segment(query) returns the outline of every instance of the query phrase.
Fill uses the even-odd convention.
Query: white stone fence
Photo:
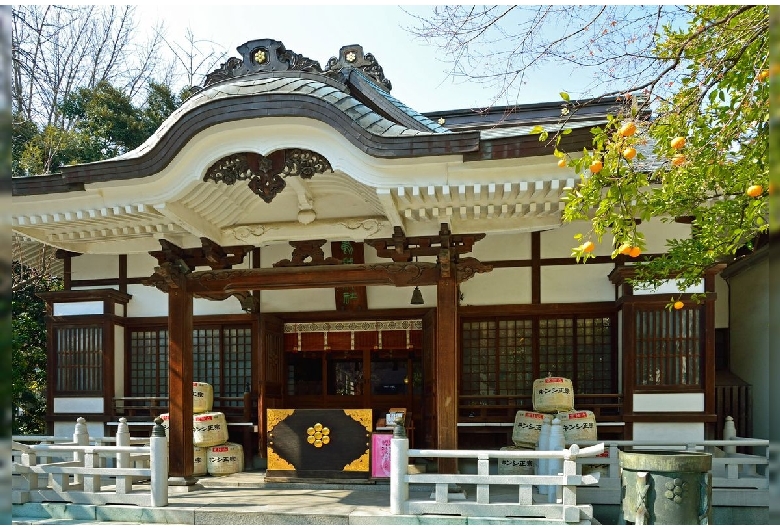
[[[632,440],[593,442],[579,442],[580,446],[586,446],[590,443],[606,446],[606,450],[598,456],[577,459],[576,465],[579,473],[596,471],[600,472],[600,479],[597,484],[579,490],[578,495],[581,500],[590,504],[621,504],[621,484],[619,454],[620,450],[691,451],[712,453],[712,506],[738,506],[769,507],[769,440],[736,437],[726,440],[707,440],[695,442],[651,441]],[[755,454],[736,453],[738,447],[743,448],[752,447]]]
[[[168,502],[168,443],[161,422],[153,428],[149,439],[131,439],[126,423],[121,420],[114,441],[115,445],[102,445],[110,440],[101,438],[90,440],[84,418],[78,418],[72,442],[64,438],[14,436],[12,442],[12,502],[19,505],[28,502],[71,502],[77,504],[131,504],[139,506],[166,506]],[[50,442],[27,445],[21,441]],[[146,482],[150,485],[136,486],[137,482]],[[133,444],[149,443],[143,446]]]
[[[444,514],[468,516],[513,517],[543,518],[559,522],[576,523],[593,519],[592,506],[578,504],[577,491],[578,486],[598,483],[598,473],[584,475],[577,472],[577,463],[580,457],[599,455],[605,450],[603,444],[583,449],[573,445],[568,449],[545,451],[512,451],[511,459],[549,459],[549,472],[544,475],[490,475],[490,460],[507,459],[507,451],[495,450],[443,450],[409,449],[408,438],[395,436],[391,441],[390,513],[398,515]],[[475,459],[477,463],[477,474],[409,473],[409,457],[433,458]],[[435,488],[430,500],[410,500],[409,491],[410,484],[433,484]],[[511,486],[517,488],[510,502],[491,502],[491,488],[495,486]],[[465,499],[463,495],[452,495],[451,489],[464,484],[476,485],[476,497],[472,500]],[[547,493],[534,493],[534,487]]]

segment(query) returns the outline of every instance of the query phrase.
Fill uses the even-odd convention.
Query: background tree
[[[210,43],[196,40],[189,31],[183,46],[165,35],[165,26],[157,25],[148,39],[138,31],[134,6],[95,6],[20,5],[9,9],[2,29],[7,29],[9,46],[0,48],[11,51],[3,71],[10,71],[10,100],[11,145],[0,144],[11,156],[10,167],[13,175],[50,173],[65,165],[109,158],[130,151],[146,140],[185,98],[195,78],[208,72],[224,55]],[[12,295],[0,309],[11,308],[12,342],[11,346],[12,382],[1,387],[9,393],[14,433],[44,433],[46,354],[45,344],[44,303],[33,293],[61,288],[52,247],[40,245],[34,255],[25,250],[31,242],[23,242],[15,235],[12,239],[11,255],[14,262],[6,276]]]
[[[419,17],[413,33],[439,46],[452,63],[452,74],[488,84],[495,90],[496,100],[513,96],[536,67],[551,62],[579,77],[592,76],[593,81],[575,102],[562,86],[562,126],[551,134],[539,128],[540,140],[555,146],[555,154],[580,176],[577,186],[568,193],[563,221],[591,220],[591,230],[577,236],[581,244],[573,249],[572,255],[585,260],[592,255],[592,241],[611,233],[615,257],[622,253],[637,257],[644,248],[644,240],[635,220],[656,217],[668,222],[685,218],[691,222],[691,238],[670,241],[668,254],[641,262],[636,280],[656,285],[670,277],[678,278],[683,288],[699,282],[703,271],[748,249],[768,231],[768,41],[769,19],[767,6],[439,6],[430,17]],[[594,129],[594,142],[579,153],[563,153],[556,148],[569,120],[586,101],[609,96],[624,102],[605,127]]]

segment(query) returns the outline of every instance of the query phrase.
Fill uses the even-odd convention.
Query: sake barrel
[[[207,474],[207,448],[203,447],[198,447],[193,447],[194,457],[194,463],[193,476],[203,476]]]
[[[512,454],[507,454],[507,456],[498,459],[498,466],[497,470],[499,475],[534,475],[534,459],[528,458],[512,458]],[[501,450],[509,452],[514,451],[528,451],[533,450],[514,446],[509,446],[505,447],[501,447]]]
[[[591,474],[595,472],[600,472],[602,476],[607,476],[609,468],[609,450],[605,450],[605,451],[595,456],[603,461],[603,463],[593,464],[582,464],[582,474]]]
[[[169,434],[169,426],[170,414],[168,413],[163,413],[158,416],[162,419],[162,425],[165,431],[165,434],[167,438]]]
[[[521,410],[516,413],[512,434],[512,440],[515,446],[522,446],[534,448],[538,441],[539,436],[544,418],[549,416],[551,421],[553,416],[541,413]]]
[[[561,420],[565,441],[568,444],[575,443],[579,441],[593,441],[597,440],[597,429],[595,416],[592,411],[574,411],[562,412],[556,415]]]
[[[532,389],[533,393],[533,409],[537,412],[560,412],[569,411],[574,409],[574,394],[571,380],[563,377],[547,377],[542,379],[538,379],[534,381]]]
[[[228,432],[226,420],[224,414],[220,412],[212,412],[203,414],[195,414],[193,417],[193,445],[201,447],[209,447],[224,444],[228,439]]]
[[[210,384],[203,382],[193,382],[193,413],[197,414],[211,411],[213,407],[213,388]]]
[[[227,475],[243,471],[244,467],[244,460],[243,447],[238,444],[227,442],[227,443],[207,448],[207,468],[208,474],[215,476]]]

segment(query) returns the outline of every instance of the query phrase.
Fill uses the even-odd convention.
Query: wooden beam
[[[194,472],[193,427],[193,397],[192,393],[193,375],[192,332],[193,298],[185,289],[172,288],[169,292],[168,330],[169,336],[169,463],[169,477],[190,480]]]
[[[187,275],[187,290],[193,295],[254,290],[274,290],[300,288],[327,288],[376,285],[415,286],[416,285],[435,285],[437,281],[437,264],[420,261],[419,263],[399,263],[290,267],[192,272]]]
[[[458,347],[459,339],[458,316],[458,284],[455,275],[439,278],[437,289],[436,338],[436,353],[434,363],[436,374],[436,424],[438,449],[458,449],[457,431],[458,373]],[[457,473],[457,459],[439,459],[439,472],[447,474]]]

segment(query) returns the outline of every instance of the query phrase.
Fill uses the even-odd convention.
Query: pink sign
[[[371,459],[372,466],[372,478],[389,478],[391,473],[390,460],[390,446],[393,435],[390,433],[372,433]]]

